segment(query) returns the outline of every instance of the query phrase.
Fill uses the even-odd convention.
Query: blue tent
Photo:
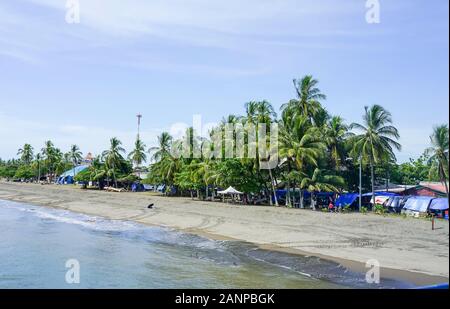
[[[394,196],[398,196],[398,194],[390,192],[375,192],[375,196],[390,196],[388,197]],[[371,191],[370,193],[366,193],[361,196],[365,197],[372,196],[372,195]]]
[[[89,167],[85,165],[81,165],[76,167],[75,167],[72,169],[67,171],[60,175],[57,181],[58,184],[73,184],[74,182],[74,176],[88,168]]]
[[[432,210],[445,210],[449,209],[448,200],[447,198],[435,198],[437,199],[433,199],[430,205],[429,209]]]
[[[427,212],[431,203],[433,199],[432,197],[422,196],[414,196],[410,198],[409,198],[405,204],[404,209],[416,212],[425,213]]]
[[[143,184],[140,183],[136,183],[136,182],[132,184],[131,187],[132,192],[140,192],[145,191],[145,188]]]
[[[314,192],[315,198],[321,199],[319,198],[327,198],[332,197],[336,194],[332,192]],[[287,189],[280,189],[275,191],[278,200],[286,198],[287,193]],[[311,192],[304,190],[303,191],[303,197],[306,201],[307,200],[311,198]],[[298,189],[290,189],[291,194],[300,195],[300,190]],[[273,195],[271,193],[273,202],[275,201]]]
[[[336,205],[336,207],[344,207],[350,205],[351,205],[356,201],[359,196],[359,194],[355,193],[350,193],[346,194],[342,194],[341,196],[339,196],[335,203]]]

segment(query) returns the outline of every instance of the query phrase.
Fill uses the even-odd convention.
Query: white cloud
[[[45,13],[45,17],[35,14],[26,13],[10,5],[0,4],[0,53],[23,61],[34,62],[38,59],[48,58],[47,53],[52,52],[90,50],[101,46],[128,47],[135,42],[165,42],[175,48],[186,46],[229,49],[234,51],[255,54],[271,45],[278,46],[329,48],[334,46],[307,41],[309,39],[324,36],[348,36],[357,33],[356,29],[348,29],[342,21],[344,17],[358,12],[363,13],[364,5],[356,0],[346,2],[329,0],[286,0],[282,1],[266,0],[133,0],[80,0],[81,14],[81,23],[71,25],[65,24],[66,0],[27,0],[21,5],[33,5],[38,12]],[[241,75],[241,70],[255,72],[255,68],[236,69],[232,68],[226,69],[210,65],[204,67],[197,65],[199,71]],[[151,61],[133,61],[129,64],[143,68],[159,68]],[[130,54],[126,50],[124,58],[133,58],[134,54]],[[28,7],[30,13],[35,11]]]

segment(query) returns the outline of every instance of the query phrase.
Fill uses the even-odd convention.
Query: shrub
[[[374,212],[377,214],[384,215],[386,212],[386,210],[383,205],[377,204],[375,204],[374,208]]]
[[[347,213],[351,212],[351,205],[345,205],[342,210],[343,213]]]

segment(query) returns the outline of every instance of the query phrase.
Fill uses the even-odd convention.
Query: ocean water
[[[408,287],[408,283],[384,280],[380,286],[373,286],[365,283],[364,274],[354,273],[337,264],[312,257],[304,257],[262,250],[252,245],[240,242],[216,241],[163,228],[145,226],[131,222],[116,221],[60,210],[0,200],[0,288],[353,288],[377,288]],[[70,269],[66,267],[66,261],[76,259],[79,263],[80,282],[76,284],[66,283],[66,274]]]

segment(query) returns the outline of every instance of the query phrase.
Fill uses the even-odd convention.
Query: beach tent
[[[81,166],[74,167],[74,168],[67,171],[60,175],[57,181],[58,184],[73,184],[74,182],[74,176],[87,169],[89,167],[85,165],[79,165]]]
[[[237,190],[230,186],[229,188],[223,191],[219,191],[216,193],[221,194],[226,195],[224,194],[231,195],[241,195],[244,193]]]
[[[234,196],[238,195],[242,195],[244,193],[237,190],[230,186],[230,187],[225,190],[216,192],[219,194],[222,194],[223,196],[223,202],[225,202],[225,195],[231,195],[234,202]]]
[[[375,204],[379,204],[381,205],[385,203],[389,198],[394,196],[398,196],[398,194],[390,192],[375,192],[375,199],[373,197],[371,198],[370,203],[373,204],[375,200]],[[362,195],[364,197],[371,197],[372,195],[372,193],[367,193]]]
[[[358,199],[359,195],[360,194],[354,193],[350,193],[346,194],[343,194],[338,197],[335,203],[335,206],[338,207],[343,207],[351,205]]]
[[[404,209],[403,207],[404,210],[412,212],[425,213],[427,212],[431,203],[433,199],[432,197],[422,196],[415,196],[410,198],[409,198],[405,204]]]
[[[447,198],[437,198],[432,200],[429,209],[432,210],[441,210],[439,211],[447,210],[449,209],[448,200]]]

